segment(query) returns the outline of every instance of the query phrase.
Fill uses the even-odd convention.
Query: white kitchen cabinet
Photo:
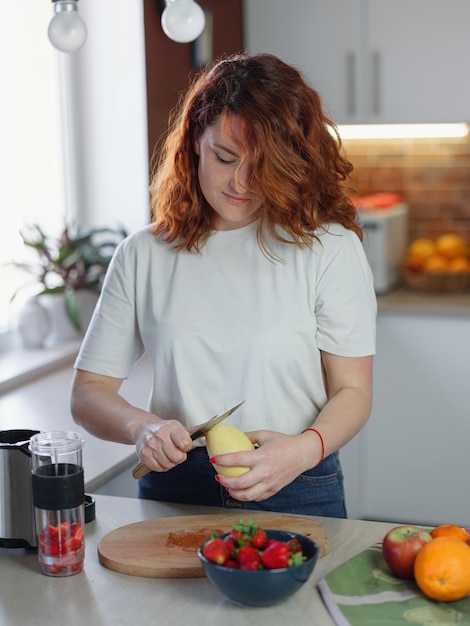
[[[464,0],[303,0],[288,3],[284,0],[245,0],[246,46],[250,52],[271,52],[302,69],[321,95],[331,117],[338,123],[396,123],[468,121],[470,117],[470,83],[465,78],[465,64],[470,55],[470,39],[467,32],[470,21],[470,1]]]
[[[354,518],[428,524],[453,523],[470,527],[470,502],[468,494],[468,479],[470,472],[470,312],[466,315],[441,315],[380,313],[378,317],[377,350],[374,367],[374,397],[372,414],[363,431],[345,447],[341,454],[344,471],[349,515]]]
[[[296,66],[303,71],[320,93],[335,119],[353,119],[357,113],[356,94],[358,85],[363,79],[357,75],[357,52],[361,45],[361,16],[359,0],[296,0],[290,3],[283,0],[245,0],[244,8],[245,16],[245,40],[247,48],[250,52],[269,52]]]
[[[457,122],[470,120],[470,82],[464,78],[466,65],[470,55],[470,40],[468,36],[468,25],[470,21],[470,2],[465,0],[368,0],[369,22],[369,72],[371,77],[369,108],[371,121],[398,122]]]

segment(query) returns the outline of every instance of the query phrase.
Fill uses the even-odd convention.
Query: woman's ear
[[[199,135],[196,130],[195,132],[194,130],[193,141],[193,149],[196,155],[199,156],[200,156],[200,150]]]

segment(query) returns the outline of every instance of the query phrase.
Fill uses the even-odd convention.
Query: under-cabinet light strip
[[[441,138],[464,137],[469,133],[469,126],[465,123],[450,123],[446,124],[391,124],[339,125],[338,130],[342,139],[376,139],[399,138]]]

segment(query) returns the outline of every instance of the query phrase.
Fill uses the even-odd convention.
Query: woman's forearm
[[[372,369],[373,357],[347,358],[324,353],[322,355],[326,376],[329,399],[316,418],[314,427],[320,431],[324,440],[326,456],[338,450],[351,440],[361,429],[367,421],[371,412],[372,400]]]
[[[147,424],[158,421],[158,417],[132,405],[119,394],[119,388],[122,381],[78,371],[75,375],[72,388],[71,401],[71,412],[76,423],[82,426],[89,432],[99,438],[125,444],[135,444],[140,434]]]
[[[325,457],[338,450],[350,441],[361,429],[366,423],[370,413],[370,402],[360,389],[345,388],[332,397],[324,407],[315,421],[314,427],[320,431],[324,440],[325,450]]]

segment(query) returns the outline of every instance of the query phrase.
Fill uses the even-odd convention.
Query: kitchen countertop
[[[378,310],[379,313],[386,313],[440,315],[447,315],[470,316],[470,292],[454,293],[439,293],[425,292],[402,287],[385,294],[377,296]]]
[[[298,593],[282,604],[264,608],[243,607],[228,600],[205,578],[181,579],[154,579],[129,576],[109,570],[100,564],[97,555],[97,546],[102,537],[112,530],[123,525],[151,518],[206,513],[223,513],[227,510],[209,507],[182,505],[109,496],[96,496],[96,520],[86,525],[86,552],[84,572],[64,579],[48,577],[40,573],[36,553],[17,549],[0,548],[0,624],[39,626],[46,624],[60,624],[70,626],[81,626],[85,623],[95,626],[122,626],[135,623],[141,626],[155,624],[179,626],[186,623],[210,625],[254,626],[265,620],[274,626],[283,624],[330,626],[335,625],[321,599],[316,587],[318,581],[339,565],[381,539],[396,524],[327,518],[316,518],[327,530],[330,540],[330,553],[319,560],[311,578]]]

